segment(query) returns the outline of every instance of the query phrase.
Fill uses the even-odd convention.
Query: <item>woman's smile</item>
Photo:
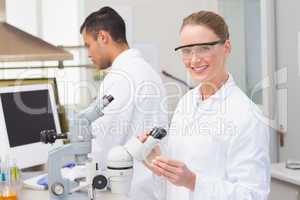
[[[203,66],[189,67],[196,73],[202,73],[206,71],[209,67],[208,65],[201,65]]]

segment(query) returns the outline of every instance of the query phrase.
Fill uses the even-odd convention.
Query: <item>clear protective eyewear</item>
[[[175,52],[176,51],[180,50],[182,54],[183,59],[191,59],[194,53],[196,57],[203,57],[211,55],[215,45],[220,44],[224,44],[225,42],[225,40],[220,40],[218,41],[211,42],[205,43],[198,43],[186,45],[175,48]]]

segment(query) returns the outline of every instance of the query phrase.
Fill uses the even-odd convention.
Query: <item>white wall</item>
[[[37,0],[18,1],[16,0],[6,0],[6,18],[9,23],[14,24],[18,27],[25,31],[30,33],[36,36],[38,36],[38,30],[39,30],[38,26],[36,12],[37,14]]]

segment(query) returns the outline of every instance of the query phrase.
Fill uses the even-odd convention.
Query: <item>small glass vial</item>
[[[2,190],[2,197],[1,195],[0,200],[15,200],[19,199],[17,197],[17,189],[15,188],[16,187],[10,184],[5,184],[5,185]]]
[[[17,200],[18,192],[19,188],[19,184],[20,178],[18,173],[19,173],[18,169],[16,166],[16,164],[14,160],[11,164],[8,159],[6,162],[6,167],[4,171],[3,182],[2,190],[0,200]]]
[[[2,195],[3,191],[4,183],[2,179],[2,173],[0,168],[0,200],[2,200]]]

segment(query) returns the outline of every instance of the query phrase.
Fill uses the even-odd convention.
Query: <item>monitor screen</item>
[[[1,100],[4,114],[4,118],[6,125],[10,147],[14,147],[28,144],[35,143],[40,141],[39,135],[42,130],[49,130],[51,129],[56,131],[55,123],[50,102],[49,94],[48,90],[39,90],[35,91],[31,91],[11,93],[1,93]]]
[[[53,130],[58,133],[60,133],[60,128],[52,86],[48,84],[37,84],[39,85],[19,86],[0,88],[0,121],[2,136],[3,138],[1,146],[6,147],[2,152],[10,155],[16,159],[21,168],[33,166],[38,164],[42,164],[46,162],[49,149],[49,145],[43,144],[40,141],[40,132],[43,130]]]

